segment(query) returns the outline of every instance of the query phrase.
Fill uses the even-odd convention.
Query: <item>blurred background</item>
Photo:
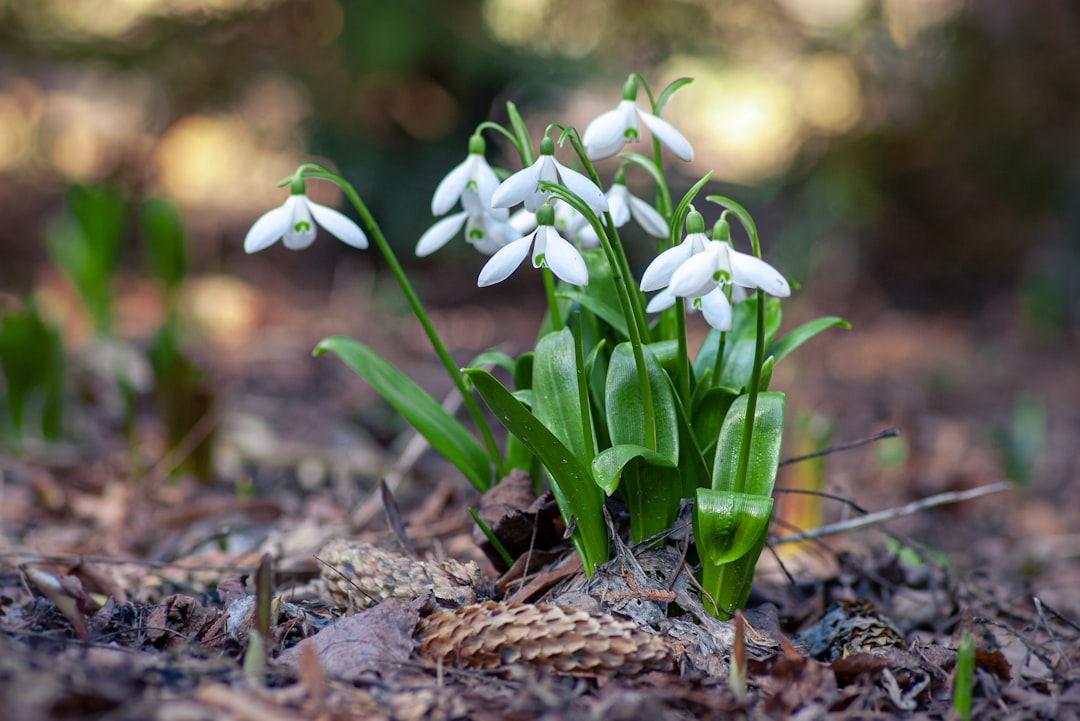
[[[142,340],[161,322],[169,294],[148,268],[136,215],[149,197],[169,201],[182,219],[186,280],[178,284],[183,312],[201,318],[220,349],[237,348],[282,305],[292,303],[317,314],[309,325],[298,321],[301,354],[330,330],[387,331],[357,318],[372,307],[403,316],[401,302],[376,272],[382,261],[321,236],[310,252],[293,254],[279,246],[247,258],[240,245],[250,222],[286,197],[275,184],[306,159],[334,167],[354,183],[431,300],[446,310],[436,318],[464,349],[496,345],[503,331],[531,336],[530,320],[499,327],[492,298],[525,304],[540,291],[525,278],[479,295],[473,281],[482,261],[458,242],[422,262],[409,258],[417,237],[430,225],[429,196],[442,175],[464,157],[468,135],[482,119],[503,120],[508,99],[520,106],[535,137],[554,119],[580,126],[615,104],[628,72],[645,75],[655,91],[682,75],[696,79],[671,100],[664,116],[686,134],[697,152],[692,164],[669,163],[679,193],[709,169],[716,172],[707,192],[728,194],[748,207],[759,222],[767,258],[802,286],[789,310],[796,319],[822,312],[850,317],[857,330],[816,341],[806,360],[776,381],[794,392],[801,419],[793,449],[900,424],[908,440],[847,473],[849,485],[870,476],[900,483],[908,496],[1008,478],[1028,480],[1037,464],[1053,490],[1063,490],[1077,470],[1067,446],[1079,426],[1075,362],[1080,296],[1080,4],[1064,0],[397,0],[0,0],[0,289],[9,308],[31,295],[70,346],[91,335],[93,324],[72,300],[71,279],[50,256],[50,240],[77,209],[70,187],[104,189],[121,199],[114,313],[122,334]],[[513,170],[514,162],[490,135],[489,157]],[[326,184],[310,183],[315,199],[342,206]],[[427,353],[406,324],[401,341]],[[280,380],[300,394],[306,381]]]

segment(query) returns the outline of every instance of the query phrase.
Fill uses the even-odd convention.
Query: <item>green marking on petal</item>
[[[628,142],[635,141],[635,142],[639,140],[639,135],[637,131],[632,128],[627,128],[624,132],[624,140]]]
[[[535,256],[534,260],[536,267],[546,266],[545,258],[545,254],[542,253],[536,256]]]
[[[475,228],[469,231],[468,236],[469,241],[479,241],[484,239],[484,233],[481,229]]]
[[[730,273],[726,271],[721,269],[713,273],[712,278],[714,282],[718,283],[725,283],[730,281]]]
[[[306,232],[311,230],[311,224],[306,221],[298,221],[294,226],[294,231],[301,233]]]
[[[478,192],[479,189],[478,184],[475,179],[471,179],[466,183],[465,190],[470,191]]]

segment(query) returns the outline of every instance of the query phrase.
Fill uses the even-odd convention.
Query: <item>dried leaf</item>
[[[389,599],[365,611],[341,619],[279,655],[279,661],[293,667],[298,666],[307,648],[313,648],[325,675],[348,681],[356,680],[371,672],[385,672],[388,666],[409,661],[415,645],[413,634],[419,621],[422,610],[429,608],[432,602],[430,595],[410,602],[399,599]]]

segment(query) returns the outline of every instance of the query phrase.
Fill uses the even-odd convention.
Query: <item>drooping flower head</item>
[[[782,274],[766,262],[752,255],[736,251],[731,247],[729,226],[723,218],[714,229],[714,239],[709,239],[703,234],[704,223],[699,213],[692,211],[687,218],[688,237],[681,245],[664,252],[653,261],[642,280],[642,290],[654,290],[667,286],[650,301],[646,311],[658,312],[672,306],[678,297],[689,299],[689,308],[702,311],[708,323],[719,330],[729,330],[732,322],[731,304],[727,293],[742,288],[749,289],[758,288],[776,297],[790,296],[790,286]],[[678,253],[674,253],[693,239],[694,243]]]
[[[655,114],[641,110],[636,103],[638,87],[636,79],[631,75],[624,84],[622,99],[615,108],[602,114],[589,123],[582,138],[588,157],[592,160],[607,158],[619,152],[626,143],[640,141],[639,121],[645,124],[656,139],[671,150],[676,156],[685,161],[693,160],[693,149],[683,135],[667,122]]]
[[[655,238],[662,238],[668,236],[668,224],[661,214],[649,203],[631,194],[626,185],[624,170],[620,167],[616,174],[612,185],[605,194],[608,201],[610,214],[615,228],[622,228],[632,219],[636,221],[646,233]],[[578,229],[582,246],[589,248],[600,244],[594,227],[584,222]]]
[[[554,142],[546,136],[540,142],[540,155],[533,164],[515,173],[502,182],[491,197],[491,205],[496,208],[508,208],[522,201],[526,209],[535,212],[548,200],[550,193],[539,188],[540,181],[560,182],[577,195],[598,215],[608,210],[608,203],[601,189],[586,176],[563,165],[554,156]]]
[[[303,177],[293,177],[290,183],[290,195],[283,205],[264,214],[251,227],[245,237],[244,250],[249,254],[265,249],[280,239],[287,248],[297,250],[306,248],[314,242],[317,234],[316,223],[343,242],[356,248],[365,249],[368,245],[367,237],[356,223],[335,209],[311,201],[307,197]]]
[[[489,255],[521,235],[507,222],[509,213],[505,208],[492,208],[491,203],[492,195],[500,183],[485,157],[485,142],[478,133],[470,137],[468,157],[441,179],[433,195],[431,206],[433,216],[445,215],[459,200],[463,210],[440,220],[421,236],[415,250],[417,256],[424,257],[440,249],[465,226],[465,239],[480,251]]]
[[[573,285],[583,286],[588,284],[588,271],[584,260],[573,244],[561,237],[555,227],[555,209],[549,204],[545,204],[536,210],[537,227],[533,232],[504,246],[492,256],[481,270],[478,280],[478,287],[485,287],[505,280],[522,262],[532,249],[532,263],[534,267],[548,267],[557,278]]]

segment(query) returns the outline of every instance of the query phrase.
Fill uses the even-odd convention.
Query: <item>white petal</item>
[[[468,213],[463,211],[444,218],[428,229],[417,242],[415,253],[417,257],[425,257],[440,249],[461,230]]]
[[[595,248],[600,246],[600,240],[595,230],[590,223],[581,227],[574,235],[574,239],[579,243],[582,248],[588,249]]]
[[[581,198],[597,215],[609,209],[608,202],[602,190],[586,176],[559,163],[554,161],[560,179],[566,187]]]
[[[537,227],[536,214],[523,208],[517,211],[509,218],[509,222],[519,233],[519,235],[523,235],[532,231]]]
[[[471,174],[473,164],[471,161],[474,156],[470,154],[467,158],[450,171],[440,182],[434,192],[431,203],[431,211],[434,216],[440,216],[445,214],[457,203],[465,189]]]
[[[510,223],[493,217],[489,213],[479,218],[471,216],[467,225],[466,240],[478,250],[486,255],[491,255],[509,243],[522,237],[522,233],[518,232]],[[477,227],[482,227],[482,236],[476,237],[472,230]]]
[[[713,277],[717,270],[726,267],[726,260],[720,256],[727,251],[722,242],[712,241],[702,252],[693,255],[677,268],[671,277],[670,288],[675,295],[683,297],[700,297],[717,286],[717,280]]]
[[[478,287],[486,287],[504,280],[518,267],[528,254],[533,240],[532,236],[526,236],[510,243],[496,252],[487,262],[481,270],[477,283]]]
[[[693,150],[686,138],[671,125],[661,118],[650,113],[640,112],[640,118],[658,140],[665,145],[679,158],[688,162],[693,159]]]
[[[495,190],[500,184],[497,176],[484,157],[476,154],[477,159],[472,177],[476,182],[478,195],[490,207],[492,197]]]
[[[644,292],[648,292],[662,288],[670,284],[672,275],[691,255],[691,245],[685,242],[668,249],[659,254],[649,265],[644,272],[640,284],[640,289]]]
[[[663,217],[653,206],[641,199],[628,194],[627,199],[632,216],[643,229],[652,237],[661,238],[668,236],[668,224]]]
[[[627,128],[626,115],[621,105],[602,114],[589,123],[582,137],[582,141],[589,159],[594,160],[606,158],[615,154],[622,148],[626,141],[624,134]]]
[[[282,205],[266,213],[255,222],[246,234],[243,247],[246,253],[254,253],[266,248],[282,238],[288,229],[292,219],[292,209],[290,201],[294,196],[290,195],[288,200]]]
[[[544,265],[550,268],[556,277],[572,285],[583,286],[588,285],[588,271],[584,260],[576,248],[560,236],[552,226],[545,226],[538,229],[536,248],[542,248]],[[536,263],[536,254],[534,250],[534,266]]]
[[[317,223],[324,228],[332,235],[348,245],[365,250],[368,246],[368,239],[362,230],[354,221],[335,209],[309,201],[308,205]]]
[[[491,205],[496,208],[507,208],[524,201],[527,196],[536,191],[540,177],[542,166],[541,161],[543,156],[530,166],[522,169],[511,175],[498,186],[491,197]]]
[[[745,287],[760,288],[771,295],[778,297],[788,297],[791,292],[790,286],[782,274],[766,262],[754,256],[731,250],[729,256],[732,272],[732,282]]]
[[[674,305],[676,301],[676,296],[668,289],[666,288],[654,296],[646,306],[646,312],[651,313],[657,313],[667,309]]]
[[[291,206],[292,212],[290,223],[282,238],[283,243],[288,249],[297,250],[306,248],[312,244],[316,237],[317,232],[314,220],[311,213],[308,198],[304,195],[292,195],[287,203]]]
[[[706,321],[712,327],[722,331],[730,330],[732,323],[732,309],[722,287],[718,287],[700,298],[701,310]]]
[[[619,184],[615,184],[608,190],[607,197],[609,205],[609,211],[614,225],[617,229],[623,226],[630,220],[631,215],[630,208],[627,200],[630,196],[629,192],[625,185]]]

